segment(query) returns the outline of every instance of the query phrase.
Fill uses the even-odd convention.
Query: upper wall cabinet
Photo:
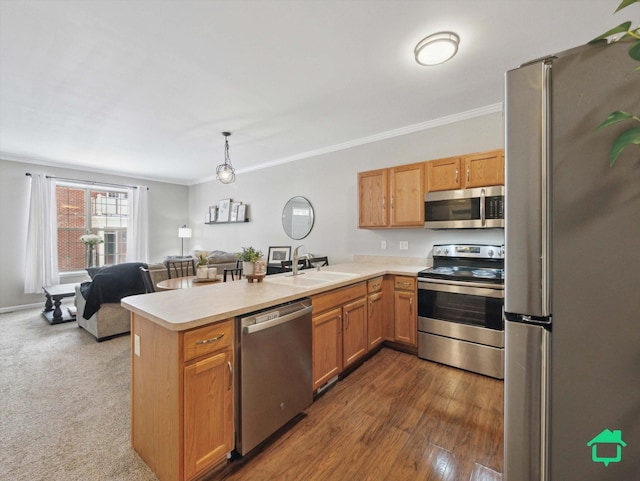
[[[388,221],[387,201],[388,197],[388,169],[383,169],[358,173],[359,215],[359,227],[374,228],[387,227]]]
[[[423,183],[424,173],[424,163],[419,163],[358,173],[359,217],[359,228],[410,227],[422,227],[424,223],[424,187]]]
[[[407,228],[424,226],[424,192],[451,190],[498,185],[504,185],[504,150],[495,150],[487,152],[464,155],[358,173],[358,205],[359,211],[358,224],[359,228]]]
[[[462,178],[461,173],[462,161],[462,157],[450,157],[426,162],[426,178],[425,183],[428,192],[451,190],[462,188]]]
[[[463,156],[464,170],[464,187],[468,188],[500,185],[504,185],[504,150],[494,151]]]

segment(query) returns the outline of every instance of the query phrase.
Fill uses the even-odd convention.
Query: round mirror
[[[310,232],[314,223],[314,213],[313,208],[310,203],[305,197],[297,196],[292,198],[285,204],[282,215],[282,221],[284,230],[290,238],[297,240],[305,238]]]

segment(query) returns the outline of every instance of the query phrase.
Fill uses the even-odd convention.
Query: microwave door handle
[[[480,211],[481,225],[484,227],[486,223],[485,210],[485,204],[486,196],[485,189],[481,189],[480,200]]]

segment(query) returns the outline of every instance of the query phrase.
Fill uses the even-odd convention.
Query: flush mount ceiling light
[[[415,46],[414,53],[416,62],[422,65],[431,66],[441,64],[452,58],[457,52],[460,39],[456,33],[452,32],[438,32],[423,39]]]
[[[216,177],[221,183],[226,184],[233,183],[235,180],[235,171],[232,166],[230,161],[229,154],[229,150],[228,137],[232,134],[229,132],[222,132],[222,134],[225,138],[225,142],[224,163],[219,165],[216,170]]]

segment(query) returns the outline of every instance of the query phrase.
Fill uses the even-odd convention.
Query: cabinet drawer
[[[382,289],[382,285],[383,277],[382,276],[372,279],[370,279],[367,283],[367,293],[369,294],[380,291]]]
[[[395,290],[405,290],[414,291],[416,284],[416,279],[412,277],[404,276],[395,276],[394,285]]]
[[[214,352],[218,350],[232,346],[233,340],[233,320],[227,320],[185,332],[183,340],[184,350],[184,362],[206,354]]]
[[[337,289],[316,296],[312,296],[312,303],[314,311],[314,314],[327,310],[333,307],[340,306],[353,300],[366,296],[367,292],[367,287],[365,282],[362,282],[355,285]]]

